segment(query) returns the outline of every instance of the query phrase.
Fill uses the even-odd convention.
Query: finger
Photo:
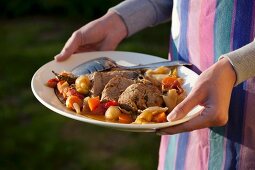
[[[77,49],[75,53],[84,52],[94,51],[98,51],[100,44],[86,44],[88,45],[81,46]]]
[[[209,112],[209,109],[204,109],[206,110],[201,110],[198,115],[194,118],[184,123],[178,125],[165,128],[159,129],[156,133],[160,135],[164,135],[168,134],[170,135],[178,133],[193,131],[193,130],[205,128],[210,126],[209,115],[207,112]]]
[[[196,106],[200,104],[201,104],[202,97],[200,93],[194,92],[192,93],[190,93],[182,102],[177,105],[167,117],[168,121],[175,121],[180,119],[186,116],[189,112],[190,111]]]
[[[82,40],[80,39],[82,39],[80,31],[77,31],[72,34],[72,35],[68,40],[62,50],[60,54],[59,54],[54,57],[57,61],[61,61],[65,60],[70,57],[73,53],[75,53],[78,48],[82,45]]]

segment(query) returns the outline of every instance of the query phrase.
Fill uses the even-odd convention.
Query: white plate
[[[94,52],[75,54],[69,59],[63,62],[50,61],[37,70],[34,75],[32,79],[31,86],[33,92],[36,98],[45,106],[51,110],[57,113],[70,118],[84,122],[125,131],[142,132],[153,132],[157,129],[175,125],[185,122],[193,118],[199,114],[198,110],[194,110],[190,112],[187,116],[180,120],[172,122],[149,124],[141,124],[143,125],[135,124],[125,124],[106,122],[96,120],[76,114],[72,111],[68,110],[58,99],[55,94],[53,89],[46,86],[45,84],[49,79],[54,77],[51,71],[53,70],[57,72],[66,71],[70,71],[76,66],[88,60],[94,59],[102,56],[111,58],[119,64],[124,65],[131,65],[151,63],[155,62],[164,61],[165,59],[149,55],[137,53],[127,52],[110,51],[106,52]],[[181,65],[178,69],[179,76],[185,79],[184,88],[187,92],[190,92],[191,88],[194,84],[198,76],[195,72]]]

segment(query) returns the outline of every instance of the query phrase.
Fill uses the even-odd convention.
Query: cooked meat
[[[109,101],[111,100],[118,101],[118,99],[121,94],[126,88],[132,84],[136,83],[135,82],[134,80],[128,79],[124,77],[118,76],[116,76],[109,81],[104,88],[103,93],[102,91],[101,101]]]
[[[163,97],[162,99],[161,93],[156,86],[155,86],[150,83],[137,83],[129,86],[120,96],[118,102],[121,108],[122,108],[128,111],[133,111],[131,112],[137,113],[138,110],[143,110],[149,107],[154,106],[162,106],[163,102]]]
[[[139,71],[125,70],[117,70],[115,71],[101,72],[97,72],[93,73],[92,79],[93,85],[91,90],[92,96],[101,96],[101,94],[106,84],[113,78],[117,76],[120,76],[129,79],[136,79],[139,75]]]
[[[149,81],[160,90],[161,90],[161,83],[157,80],[154,78],[149,76],[145,76],[145,79]]]

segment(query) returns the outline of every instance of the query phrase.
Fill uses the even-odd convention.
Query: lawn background
[[[78,170],[82,169],[91,170],[148,170],[157,168],[158,152],[160,137],[152,133],[138,133],[124,132],[96,126],[84,123],[64,117],[51,111],[38,102],[32,93],[30,85],[32,76],[39,67],[53,59],[53,56],[59,52],[70,35],[74,31],[90,21],[104,14],[108,8],[116,4],[121,1],[113,1],[97,0],[93,1],[79,0],[69,1],[51,0],[53,1],[31,0],[26,1],[16,0],[12,1],[2,0],[5,2],[0,7],[0,56],[1,60],[0,65],[0,71],[1,75],[0,84],[0,126],[1,130],[0,134],[1,138],[0,143],[0,169],[8,170],[11,169],[20,169],[24,170],[45,169]],[[167,58],[169,29],[169,22],[154,28],[149,28],[127,39],[121,43],[117,50],[137,52],[149,54]]]

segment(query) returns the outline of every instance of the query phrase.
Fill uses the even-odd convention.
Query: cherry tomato
[[[110,107],[111,106],[118,106],[118,102],[117,102],[113,100],[111,101],[109,101],[104,104],[104,106],[106,109]]]
[[[106,110],[106,108],[105,108],[103,103],[99,103],[97,107],[91,112],[92,114],[103,115],[105,114]]]
[[[49,79],[46,85],[49,87],[54,88],[58,85],[56,84],[60,81],[56,78],[51,78],[53,79]]]

